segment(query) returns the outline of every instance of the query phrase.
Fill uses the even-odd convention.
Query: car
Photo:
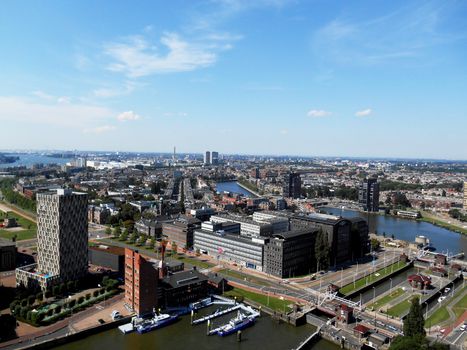
[[[438,303],[440,303],[446,299],[446,296],[442,296],[438,298]]]
[[[444,293],[449,293],[451,290],[451,288],[447,287],[444,289]]]
[[[444,334],[446,330],[447,329],[443,328],[438,331],[442,334]]]
[[[460,325],[462,326],[458,329],[461,331],[465,331],[467,329],[467,325],[466,324],[462,324],[464,325]]]

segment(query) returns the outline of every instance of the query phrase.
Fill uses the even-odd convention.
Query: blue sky
[[[467,159],[467,3],[463,1],[311,1],[264,0],[156,1],[29,1],[8,0],[0,2],[0,149],[58,149],[152,151],[171,151],[174,145],[181,152],[199,152],[213,148],[221,153],[408,157]]]

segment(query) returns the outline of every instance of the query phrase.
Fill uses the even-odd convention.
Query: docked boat
[[[201,300],[197,302],[193,303],[190,304],[190,309],[196,311],[213,304],[212,300],[210,297]]]
[[[141,334],[149,332],[156,329],[161,328],[174,322],[178,319],[178,315],[162,314],[158,315],[156,315],[152,318],[143,322],[143,323],[136,328],[137,332]]]
[[[238,312],[237,316],[229,321],[226,325],[223,326],[218,329],[217,334],[220,336],[226,336],[248,327],[249,327],[254,324],[255,320],[256,319],[252,316],[247,316],[243,314],[240,312]]]

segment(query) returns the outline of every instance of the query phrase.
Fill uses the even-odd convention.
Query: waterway
[[[226,182],[218,182],[216,185],[216,191],[219,192],[229,192],[243,195],[251,198],[256,197],[253,193],[242,187],[235,181],[230,181]]]
[[[411,242],[415,241],[416,235],[422,235],[428,237],[435,248],[440,252],[458,253],[467,251],[467,236],[426,222],[400,218],[390,216],[375,214],[365,213],[352,210],[335,208],[320,208],[324,211],[330,214],[337,215],[349,218],[354,217],[361,217],[367,220],[369,223],[370,232],[376,232],[381,236],[384,232],[388,238],[393,234],[395,238]]]
[[[10,154],[5,155],[17,156],[21,159],[13,163],[4,163],[0,164],[0,169],[4,168],[15,167],[22,167],[20,166],[30,167],[35,164],[56,164],[63,165],[72,160],[69,158],[58,158],[50,157],[37,153],[14,153]]]
[[[295,348],[300,342],[304,340],[316,329],[312,326],[308,325],[297,327],[275,321],[267,315],[262,315],[253,326],[242,331],[242,341],[238,342],[235,334],[225,337],[220,337],[216,335],[206,336],[207,325],[203,324],[195,326],[190,325],[190,316],[185,316],[178,322],[169,326],[142,335],[135,333],[124,335],[117,329],[107,331],[55,348],[62,350],[95,350],[110,349],[114,350],[127,349],[162,349],[181,350],[192,349],[215,350],[219,349],[228,350],[239,350],[260,349],[281,350]],[[338,350],[338,346],[325,340],[320,340],[311,349],[328,350]],[[224,317],[214,320],[214,327],[218,326],[227,322],[229,318],[234,317],[234,312]]]

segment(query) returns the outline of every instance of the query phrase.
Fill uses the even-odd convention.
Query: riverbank
[[[391,237],[394,235],[395,239],[407,242],[414,242],[417,236],[424,236],[428,238],[437,251],[444,252],[448,251],[454,253],[458,253],[467,251],[467,235],[462,234],[444,227],[420,220],[413,220],[390,215],[382,215],[346,209],[331,207],[322,207],[321,210],[326,213],[339,216],[346,218],[353,218],[357,217],[365,219],[368,223],[370,232],[377,232],[379,236]]]
[[[465,235],[467,235],[467,228],[462,227],[458,225],[450,223],[445,221],[441,218],[434,216],[430,214],[426,211],[420,211],[422,218],[412,219],[407,217],[403,217],[398,215],[378,212],[373,212],[369,213],[355,208],[350,208],[347,210],[351,210],[359,213],[363,215],[376,215],[384,217],[392,217],[398,219],[402,219],[410,221],[419,222],[425,222],[448,230]],[[325,207],[337,210],[341,210],[341,207],[329,206]]]
[[[418,219],[420,221],[426,222],[449,230],[452,231],[463,234],[463,235],[467,235],[467,228],[465,228],[458,226],[458,225],[447,222],[438,217],[431,215],[425,211],[422,211],[422,218]],[[466,225],[467,227],[467,222]]]
[[[261,197],[261,195],[257,192],[247,186],[246,185],[241,183],[242,182],[237,181],[236,183],[241,187],[246,190],[252,194],[257,197]]]

